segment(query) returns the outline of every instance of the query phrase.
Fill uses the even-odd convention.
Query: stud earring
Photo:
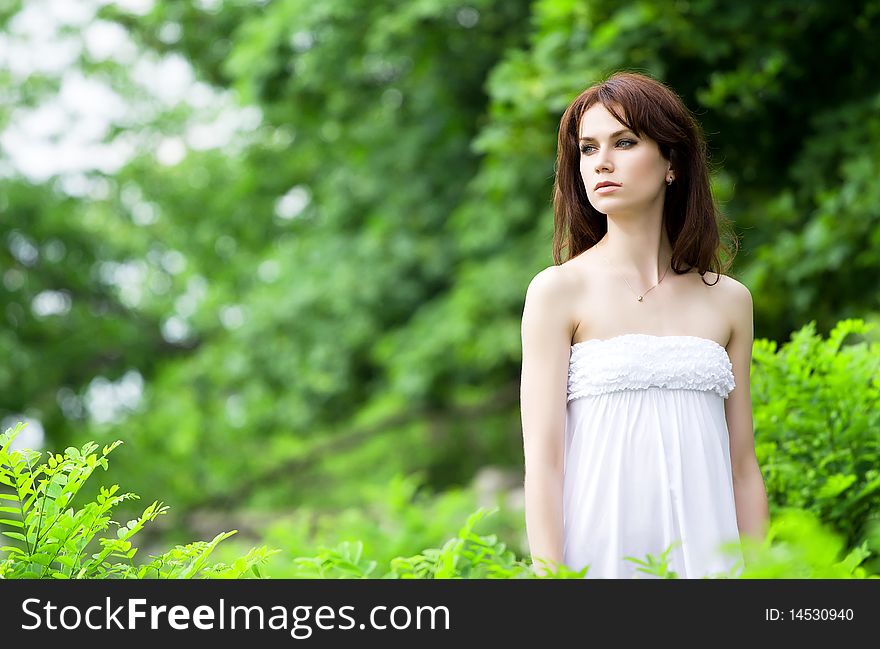
[[[666,179],[667,185],[671,185],[673,181],[673,178],[671,177],[669,177]]]

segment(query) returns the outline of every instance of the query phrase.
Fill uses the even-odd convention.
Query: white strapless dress
[[[586,341],[572,345],[569,368],[564,469],[564,564],[578,570],[590,565],[586,578],[652,578],[628,557],[647,562],[648,553],[659,559],[672,546],[664,559],[679,578],[737,577],[743,568],[736,517],[724,401],[735,386],[729,355],[719,343],[702,337],[625,334],[610,339]]]

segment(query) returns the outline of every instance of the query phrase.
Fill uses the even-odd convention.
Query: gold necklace
[[[637,302],[642,302],[644,296],[663,281],[668,270],[668,266],[664,271],[659,281],[654,285],[641,294],[639,294],[633,290],[627,279],[624,276],[624,280],[627,284],[630,289],[630,291],[637,295]],[[607,257],[604,252],[600,251],[607,264],[610,265],[608,261]]]

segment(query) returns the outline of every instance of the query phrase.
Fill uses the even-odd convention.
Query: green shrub
[[[847,551],[844,541],[833,529],[821,522],[812,511],[786,508],[778,511],[771,521],[766,541],[761,544],[747,541],[743,544],[746,568],[741,578],[762,579],[873,579],[880,578],[876,571],[862,565],[866,558],[872,554],[865,540],[859,546]]]
[[[119,493],[119,486],[103,487],[95,500],[75,509],[72,505],[84,484],[98,466],[107,469],[107,457],[122,441],[105,446],[98,456],[96,443],[89,442],[80,449],[68,447],[63,454],[49,454],[44,464],[37,464],[43,453],[31,450],[11,450],[11,442],[26,425],[20,422],[14,430],[9,429],[0,436],[0,485],[12,490],[0,493],[0,529],[9,528],[1,533],[19,544],[0,547],[0,578],[119,579],[163,578],[238,578],[250,571],[260,578],[259,568],[273,552],[264,547],[255,548],[229,565],[221,563],[207,565],[209,557],[218,544],[237,532],[221,532],[210,541],[179,545],[141,565],[135,565],[132,561],[137,551],[130,540],[147,524],[169,509],[157,500],[149,505],[138,518],[119,524],[110,519],[113,507],[125,500],[139,498],[134,493]],[[111,525],[117,526],[115,535],[95,539],[99,533],[108,529]],[[89,545],[97,539],[96,552],[89,552]],[[114,563],[109,559],[123,559]]]
[[[537,578],[528,561],[517,557],[496,535],[479,535],[473,528],[489,515],[498,511],[480,508],[470,516],[456,537],[449,539],[441,548],[429,548],[413,556],[393,558],[386,566],[363,556],[363,543],[346,541],[333,548],[322,548],[315,556],[295,558],[296,578],[379,578],[390,579],[487,578],[526,579]],[[726,573],[718,573],[712,578],[814,578],[852,579],[879,578],[860,564],[871,554],[865,543],[842,556],[844,546],[840,537],[807,511],[788,509],[781,511],[771,522],[766,540],[760,544],[745,538],[741,546],[745,560],[745,569],[738,575],[739,565]],[[638,565],[633,578],[652,576],[667,579],[679,578],[678,574],[671,570],[667,559],[671,546],[658,556],[648,555],[644,558],[626,557]],[[579,570],[560,564],[544,578],[565,579],[589,578],[589,566]]]
[[[467,517],[479,507],[489,505],[488,501],[482,501],[475,488],[454,488],[435,493],[425,488],[424,473],[413,473],[405,476],[397,475],[384,485],[362,489],[361,500],[343,509],[320,509],[302,506],[289,513],[266,514],[272,519],[258,528],[262,542],[284,551],[271,558],[265,569],[275,578],[303,577],[303,568],[294,562],[295,557],[318,556],[328,548],[339,548],[340,562],[345,557],[367,556],[381,566],[389,566],[392,559],[417,552],[421,549],[442,545]],[[523,534],[521,509],[507,503],[503,492],[491,504],[501,506],[492,518],[493,532],[506,541],[510,550],[522,553],[525,548],[518,538]],[[245,541],[238,536],[219,550],[219,556],[223,557],[244,549]]]
[[[755,340],[751,381],[757,455],[772,506],[809,510],[842,534],[848,547],[854,547],[864,539],[880,502],[880,343],[863,341],[843,347],[844,338],[852,334],[863,335],[875,327],[860,320],[843,320],[837,324],[826,340],[815,334],[815,323],[811,322],[793,334],[790,341],[777,351],[775,341]]]
[[[345,541],[332,548],[321,548],[315,556],[294,558],[295,576],[299,578],[369,578],[402,579],[437,578],[519,578],[531,576],[531,571],[526,563],[518,559],[495,535],[481,536],[474,532],[473,527],[486,516],[498,512],[497,508],[489,510],[481,508],[470,515],[456,537],[450,539],[440,548],[429,548],[416,555],[396,557],[385,563],[385,570],[377,573],[378,561],[363,558],[363,544],[359,541]]]

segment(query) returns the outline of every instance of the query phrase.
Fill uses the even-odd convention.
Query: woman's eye
[[[628,145],[623,148],[629,148],[637,142],[629,139],[622,139],[617,142],[618,147],[623,144]],[[589,149],[593,149],[596,148],[592,145],[581,145],[580,148],[581,153],[585,154],[589,153]]]

